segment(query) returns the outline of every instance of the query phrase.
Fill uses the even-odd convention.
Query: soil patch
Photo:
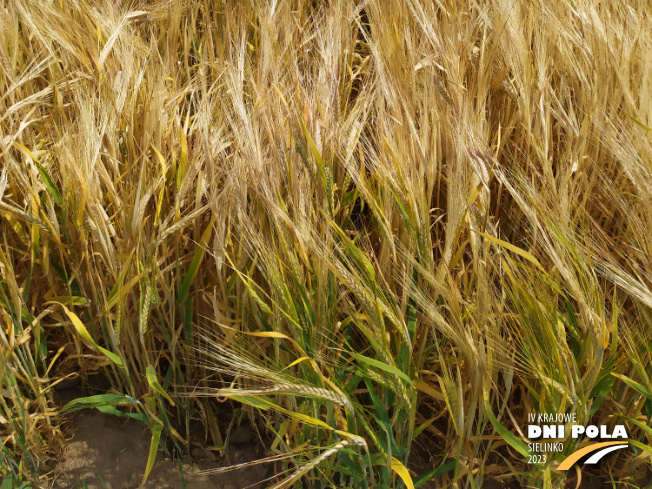
[[[219,457],[209,450],[197,447],[192,450],[192,455],[182,459],[180,471],[179,460],[172,460],[159,451],[153,468],[145,485],[141,485],[148,457],[151,435],[148,429],[139,422],[101,413],[96,410],[85,410],[76,414],[64,430],[70,438],[65,444],[60,460],[44,485],[47,489],[136,489],[228,489],[261,488],[260,483],[266,476],[269,464],[259,464],[224,473],[207,475],[204,471],[260,459],[264,454],[262,448],[256,445],[256,441],[230,449],[228,457]]]

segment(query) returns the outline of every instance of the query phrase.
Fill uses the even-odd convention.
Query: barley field
[[[149,455],[138,476],[144,484],[159,458],[182,459],[198,429],[207,451],[227,457],[239,428],[253,434],[267,472],[263,488],[652,488],[652,5],[647,1],[551,0],[382,0],[376,1],[228,0],[0,0],[0,468],[1,488],[50,487],[71,417],[91,409],[136,423],[148,432]],[[579,425],[627,426],[628,445],[595,464],[557,470],[562,460],[596,440],[566,437],[561,451],[531,462],[527,426],[532,413],[572,414]],[[81,396],[65,404],[57,401],[57,391],[76,382]]]

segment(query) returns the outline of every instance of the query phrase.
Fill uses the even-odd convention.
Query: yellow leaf
[[[436,390],[425,382],[419,379],[415,379],[413,383],[416,388],[420,391],[424,393],[437,400],[443,401],[445,399],[442,393]]]
[[[399,476],[403,481],[408,489],[414,489],[414,485],[411,477],[407,469],[400,461],[393,457],[392,458],[392,468]]]
[[[479,234],[498,245],[526,259],[532,263],[543,272],[545,273],[545,270],[539,262],[533,255],[526,251],[512,244],[485,233],[479,231],[475,231]]]
[[[310,357],[304,356],[294,361],[282,370],[285,370],[290,368],[301,362],[306,361],[315,362]]]
[[[122,359],[116,354],[107,350],[96,343],[91,336],[87,329],[77,315],[71,311],[64,305],[60,303],[56,303],[62,307],[64,311],[70,319],[78,334],[91,346],[105,355],[117,365],[121,367],[123,366]]]
[[[254,332],[240,331],[225,325],[220,324],[221,328],[230,329],[249,336],[270,338],[285,339],[291,342],[302,356],[307,356],[303,350],[298,343],[288,336],[282,333],[272,331]]]
[[[154,367],[150,365],[146,369],[146,378],[150,386],[153,390],[157,392],[170,402],[171,406],[176,406],[173,400],[163,388],[159,382],[155,371]]]
[[[141,485],[144,485],[153,467],[156,457],[161,434],[163,426],[156,424],[152,430],[152,436],[146,469],[142,480]]]
[[[161,174],[163,182],[159,194],[155,216],[154,222],[154,226],[158,226],[159,222],[165,187],[165,178],[167,171],[167,166],[165,160],[163,156],[156,147],[152,143],[152,148],[157,156],[161,167]]]

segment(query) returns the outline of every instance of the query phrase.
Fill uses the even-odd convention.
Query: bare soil
[[[90,409],[75,414],[63,428],[68,438],[56,467],[44,479],[43,486],[49,489],[185,489],[260,489],[269,467],[267,463],[254,465],[228,472],[208,475],[208,471],[231,465],[258,460],[264,456],[264,450],[257,441],[249,441],[245,444],[232,445],[226,457],[221,457],[213,451],[197,446],[192,446],[191,455],[181,459],[181,471],[178,460],[172,460],[159,450],[154,466],[145,484],[141,485],[148,457],[151,435],[148,429],[140,422],[109,415]]]

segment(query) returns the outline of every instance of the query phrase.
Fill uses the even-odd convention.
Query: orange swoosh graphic
[[[613,442],[606,442],[593,444],[583,448],[572,454],[568,457],[558,466],[557,470],[567,470],[571,468],[579,459],[588,454],[605,447],[628,443],[625,441],[615,441]]]

